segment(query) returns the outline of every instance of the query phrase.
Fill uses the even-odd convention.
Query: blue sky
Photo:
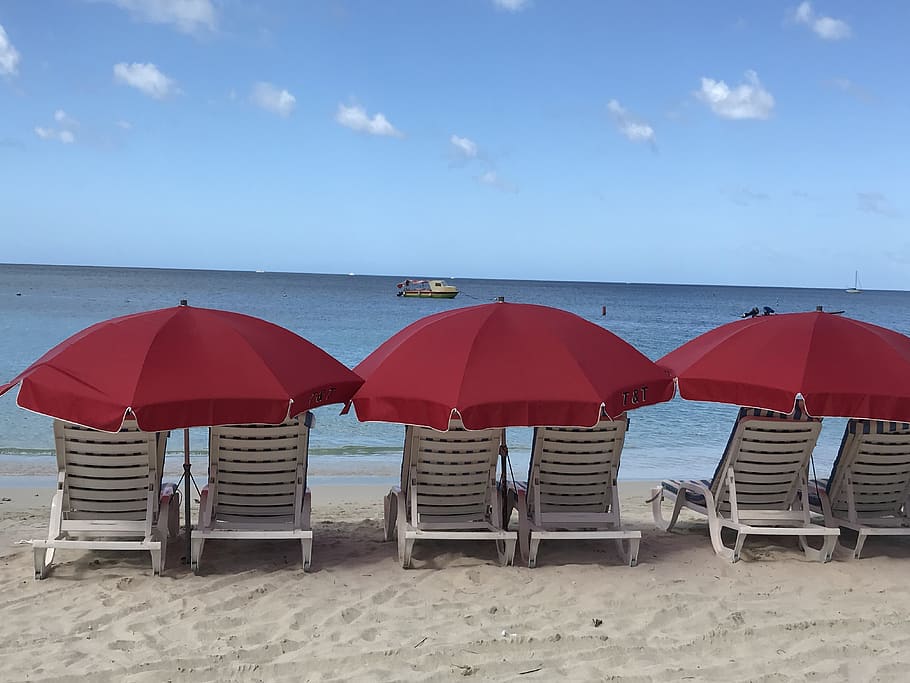
[[[0,0],[0,262],[113,265],[477,277],[844,287],[857,269],[867,289],[910,289],[908,89],[910,4],[901,2],[621,2],[534,0],[251,2],[236,0]]]

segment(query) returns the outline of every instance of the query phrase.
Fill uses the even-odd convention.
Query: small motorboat
[[[453,285],[449,285],[443,280],[416,280],[408,279],[397,284],[397,296],[413,298],[440,298],[451,299],[456,297],[459,292],[458,288]]]

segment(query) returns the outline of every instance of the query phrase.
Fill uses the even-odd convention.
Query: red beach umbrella
[[[731,322],[709,331],[684,344],[657,361],[676,377],[680,394],[685,399],[718,402],[762,408],[787,413],[793,410],[798,393],[802,395],[807,413],[814,416],[836,416],[910,422],[910,337],[880,326],[825,312],[807,312],[765,316]]]
[[[626,410],[670,400],[674,391],[671,375],[613,333],[574,314],[547,306],[499,302],[446,311],[420,319],[389,338],[354,369],[365,381],[353,400],[359,420],[406,423],[446,430],[453,413],[458,413],[467,429],[546,425],[590,427],[597,423],[602,413],[615,417]]]
[[[17,405],[35,412],[108,432],[118,432],[127,416],[133,416],[142,431],[155,431],[250,422],[276,424],[316,406],[348,401],[362,383],[362,379],[323,350],[293,332],[265,320],[233,312],[185,306],[180,306],[129,315],[97,323],[61,342],[7,384],[0,386],[0,395],[20,383]],[[190,479],[189,432],[184,433],[184,474],[187,487]],[[185,495],[187,562],[190,556],[190,495]]]
[[[29,410],[112,433],[119,430],[129,410],[143,431],[154,431],[245,422],[277,423],[316,406],[348,401],[363,380],[326,352],[291,331],[261,319],[229,311],[179,306],[119,317],[92,325],[57,345],[5,386],[0,384],[0,395],[21,382],[17,405]]]

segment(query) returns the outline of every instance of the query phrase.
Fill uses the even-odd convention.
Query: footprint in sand
[[[131,586],[133,581],[132,577],[123,577],[118,580],[116,585],[116,589],[125,591],[127,590],[131,590],[135,587]]]
[[[472,569],[467,572],[467,576],[470,581],[475,584],[481,584],[480,573],[478,569]]]
[[[122,640],[118,640],[108,645],[109,649],[117,650],[127,652],[131,650],[135,643],[128,641]]]
[[[371,599],[374,604],[383,604],[387,602],[395,596],[397,592],[395,588],[390,586],[377,593],[373,595]]]
[[[345,609],[341,611],[341,616],[343,620],[346,624],[349,624],[361,616],[361,611],[354,607],[350,607]]]

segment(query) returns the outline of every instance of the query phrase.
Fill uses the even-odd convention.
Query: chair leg
[[[652,514],[656,525],[662,530],[670,532],[675,525],[685,501],[685,492],[681,490],[674,498],[674,508],[669,522],[663,518],[662,507],[662,503],[665,496],[663,488],[656,487],[652,489]]]
[[[48,530],[48,542],[62,536],[62,522],[63,518],[62,505],[62,490],[57,490],[52,498],[50,516]],[[36,579],[41,579],[46,578],[48,571],[52,564],[55,552],[55,548],[35,548],[34,553],[35,575]]]
[[[739,560],[739,554],[742,548],[746,535],[738,533],[734,550],[724,545],[721,534],[722,528],[719,520],[715,514],[709,509],[708,525],[711,541],[716,554],[731,562],[735,562]]]
[[[160,543],[158,546],[150,548],[153,576],[160,576],[162,571],[162,548]]]
[[[857,537],[855,548],[853,550],[853,556],[855,559],[859,559],[866,540],[868,538],[868,534],[864,533],[863,531],[859,531]]]
[[[527,559],[529,569],[530,568],[536,568],[537,556],[541,540],[539,537],[535,537],[529,533],[529,541]]]
[[[311,566],[312,554],[312,539],[306,538],[308,539],[301,539],[302,550],[303,570],[304,572],[308,572]]]
[[[513,566],[516,541],[513,537],[512,539],[496,540],[496,546],[499,563],[502,566]]]
[[[747,534],[738,531],[732,553],[732,557],[731,562],[736,562],[740,560],[742,548],[747,537]]]
[[[191,564],[192,571],[197,575],[199,572],[204,545],[205,539],[197,534],[192,535]]]
[[[811,547],[808,542],[808,536],[798,536],[799,543],[807,559],[815,561],[828,562],[832,559],[833,553],[839,536],[823,536],[823,543],[821,549],[816,549]]]
[[[398,530],[398,539],[399,559],[403,568],[410,568],[411,562],[411,558],[415,540],[406,538],[406,534],[404,529],[400,528]]]
[[[640,543],[640,538],[629,538],[627,539],[616,539],[616,543],[621,557],[628,566],[632,567],[637,566]]]
[[[54,552],[54,548],[34,548],[34,557],[35,579],[38,580],[46,578],[49,569],[52,563]]]

